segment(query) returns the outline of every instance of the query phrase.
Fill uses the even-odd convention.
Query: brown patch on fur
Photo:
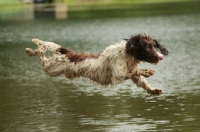
[[[75,52],[66,48],[62,48],[64,47],[61,48],[56,51],[62,54],[65,54],[66,56],[70,61],[71,62],[77,63],[86,60],[84,59],[98,58],[100,54],[88,54],[81,52]]]

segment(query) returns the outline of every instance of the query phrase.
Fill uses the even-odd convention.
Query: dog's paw
[[[158,95],[162,94],[162,90],[160,89],[156,89],[152,90],[148,90],[148,93],[151,95]]]
[[[36,52],[30,48],[25,48],[26,53],[30,56],[35,56]]]
[[[154,70],[148,69],[147,68],[144,72],[143,76],[145,77],[149,77],[155,74],[156,71]]]
[[[30,48],[25,48],[26,53],[30,56],[32,53],[32,49]]]

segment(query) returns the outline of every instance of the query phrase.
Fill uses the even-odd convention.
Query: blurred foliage
[[[162,3],[169,2],[167,3],[172,2],[177,2],[192,1],[196,1],[194,0],[65,0],[63,1],[67,4],[79,5],[81,4],[82,6],[87,5],[97,5],[112,4],[140,4],[155,3]],[[58,0],[58,2],[61,1],[63,0]]]
[[[19,5],[23,4],[23,0],[0,0],[0,6],[6,6],[15,5]]]
[[[0,0],[0,14],[4,13],[4,12],[8,13],[10,12],[17,11],[15,12],[22,10],[22,8],[24,5],[23,1],[21,0]]]

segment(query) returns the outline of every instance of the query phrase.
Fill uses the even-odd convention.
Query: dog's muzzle
[[[154,63],[151,64],[157,65],[161,60],[162,62],[164,55],[158,52],[157,53],[157,57],[158,61]]]
[[[159,61],[161,61],[163,59],[164,55],[159,53],[160,52],[157,52]]]

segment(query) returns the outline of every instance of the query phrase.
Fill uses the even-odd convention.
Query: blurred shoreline
[[[119,3],[100,3],[88,2],[68,4],[62,3],[40,4],[18,4],[20,3],[10,5],[2,4],[0,6],[0,21],[13,20],[22,20],[45,19],[49,19],[53,18],[58,19],[77,19],[98,18],[121,17],[147,16],[152,15],[164,15],[181,14],[200,13],[200,7],[199,9],[200,1],[192,0],[186,0],[184,1],[169,1],[148,3],[136,2],[128,2],[130,3],[125,2],[124,4],[117,2]]]
[[[94,6],[96,5],[84,6],[70,6],[68,7],[69,11],[69,18],[85,18],[90,17],[88,18],[103,17],[131,17],[138,16],[157,15],[164,15],[179,14],[196,13],[200,13],[200,11],[199,4],[200,6],[200,1],[176,1],[174,2],[171,1],[167,2],[147,3],[127,4],[118,4],[106,5],[102,5]]]

